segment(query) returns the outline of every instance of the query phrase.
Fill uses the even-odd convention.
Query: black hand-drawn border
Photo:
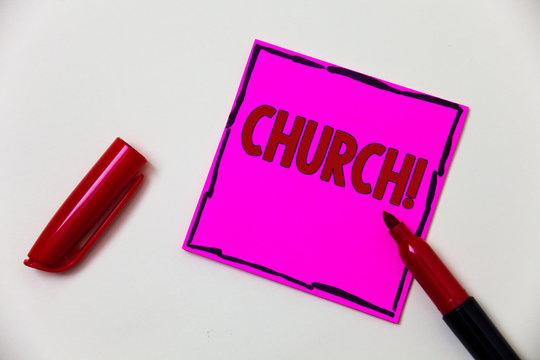
[[[288,54],[279,50],[256,44],[254,47],[242,85],[234,106],[229,116],[226,128],[226,132],[220,148],[208,190],[204,193],[186,245],[188,247],[213,254],[225,260],[248,266],[264,272],[281,278],[310,290],[316,289],[342,298],[390,317],[394,317],[404,286],[408,269],[404,268],[395,297],[392,310],[385,309],[369,302],[355,295],[333,286],[316,282],[309,284],[285,274],[280,273],[262,265],[249,262],[223,253],[222,249],[192,244],[202,213],[208,199],[212,198],[217,179],[219,166],[233,125],[246,94],[248,84],[259,54],[261,50],[280,57],[288,59],[300,64],[327,71],[332,74],[345,76],[382,90],[447,107],[456,110],[456,115],[450,130],[442,153],[437,171],[433,171],[426,199],[426,203],[423,215],[415,233],[417,237],[421,235],[428,217],[431,212],[438,178],[444,175],[446,162],[450,153],[453,141],[453,137],[463,111],[460,105],[452,102],[428,95],[397,89],[375,78],[346,69],[334,66],[325,66],[300,56]]]

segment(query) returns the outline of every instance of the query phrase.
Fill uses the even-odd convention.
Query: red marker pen
[[[444,320],[475,359],[519,359],[516,354],[473,297],[469,296],[463,288],[427,243],[420,238],[412,234],[406,226],[389,213],[383,212],[384,221],[388,228],[391,236],[396,240],[401,258],[406,266],[434,303],[442,314]]]

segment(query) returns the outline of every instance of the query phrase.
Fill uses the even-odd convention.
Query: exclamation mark
[[[403,205],[406,209],[410,209],[415,205],[413,200],[417,194],[428,162],[424,159],[420,158],[418,160],[406,194],[407,198],[403,200]]]

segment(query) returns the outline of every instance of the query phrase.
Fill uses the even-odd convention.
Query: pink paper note
[[[184,249],[393,322],[398,322],[412,277],[400,260],[396,245],[389,235],[382,218],[383,209],[391,212],[422,236],[426,234],[450,164],[467,112],[467,107],[418,92],[259,41],[255,41],[238,93],[184,244]]]

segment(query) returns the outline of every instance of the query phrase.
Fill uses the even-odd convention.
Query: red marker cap
[[[64,202],[45,228],[28,254],[28,259],[24,260],[25,265],[41,270],[52,272],[61,272],[70,269],[79,262],[118,213],[124,206],[136,190],[143,178],[139,171],[147,161],[142,155],[121,139],[117,138],[96,163]]]

